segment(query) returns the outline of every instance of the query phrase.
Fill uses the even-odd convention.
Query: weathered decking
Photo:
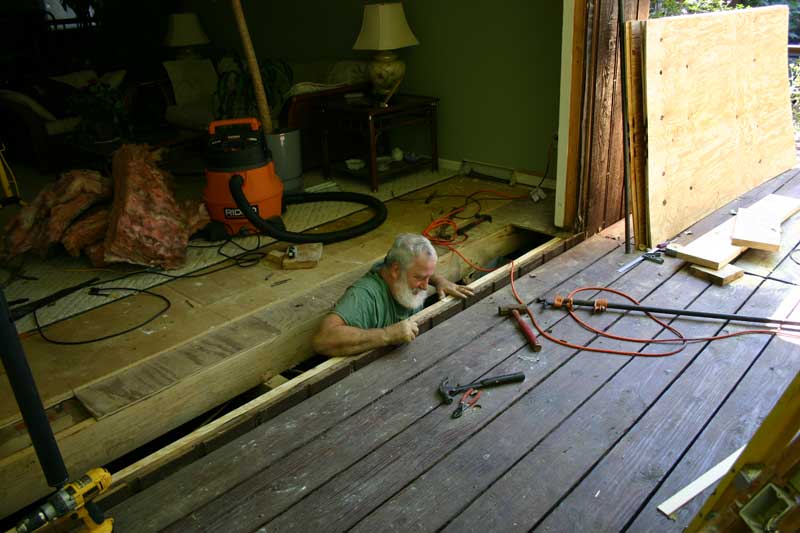
[[[222,531],[375,531],[398,530],[680,531],[691,519],[707,493],[690,502],[670,521],[656,510],[657,505],[746,442],[800,367],[800,350],[788,340],[763,335],[692,344],[672,357],[632,357],[573,350],[545,341],[542,352],[533,353],[513,322],[497,315],[497,306],[514,302],[508,286],[373,363],[111,509],[116,531],[197,530]],[[682,262],[668,257],[663,265],[644,262],[622,275],[616,270],[632,256],[624,256],[618,225],[560,255],[517,281],[517,291],[528,301],[585,286],[606,286],[620,289],[650,305],[786,317],[794,311],[800,295],[795,286],[749,275],[723,288],[691,276]],[[524,383],[484,390],[478,408],[455,420],[450,417],[453,406],[441,407],[435,391],[443,376],[457,383],[516,371],[526,372]],[[782,251],[772,254],[750,250],[735,263],[750,272],[800,283],[800,268],[788,256],[800,239],[800,216],[784,224]],[[663,349],[598,338],[575,324],[561,312],[536,310],[539,320],[559,338],[587,345],[657,352]],[[800,197],[800,176],[793,170],[764,185],[694,226],[694,237],[728,218],[730,209],[773,192]],[[591,318],[593,325],[619,335],[649,338],[670,336],[644,317],[609,312]],[[718,321],[678,319],[670,321],[688,337],[706,336],[747,328]]]

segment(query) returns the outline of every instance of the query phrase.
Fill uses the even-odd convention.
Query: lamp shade
[[[178,13],[169,15],[168,26],[168,30],[165,39],[165,46],[178,47],[194,46],[208,44],[209,40],[202,28],[196,13]]]
[[[364,5],[364,15],[361,30],[353,47],[356,50],[390,50],[420,44],[408,25],[401,2],[390,3],[368,4]]]

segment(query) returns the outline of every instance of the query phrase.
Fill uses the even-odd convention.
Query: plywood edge
[[[731,244],[767,251],[774,252],[780,250],[781,237],[780,220],[772,214],[766,213],[760,213],[750,208],[740,208],[737,212],[731,237]]]
[[[729,264],[718,270],[712,269],[697,265],[692,265],[690,269],[692,273],[701,278],[721,286],[726,285],[744,276],[744,270],[734,265]]]

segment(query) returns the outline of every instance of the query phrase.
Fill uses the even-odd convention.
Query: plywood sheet
[[[647,205],[650,242],[661,243],[742,193],[792,167],[796,162],[790,106],[786,48],[788,25],[788,10],[785,5],[762,8],[648,20],[645,27],[645,93],[648,130]]]
[[[781,231],[780,227],[782,220],[778,219],[772,212],[766,212],[755,210],[751,208],[740,208],[737,213],[731,238],[732,244],[774,252],[780,250],[781,238]]]

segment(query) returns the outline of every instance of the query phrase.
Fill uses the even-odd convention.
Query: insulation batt
[[[105,262],[125,262],[168,269],[180,268],[184,263],[190,231],[187,222],[187,212],[192,210],[192,225],[200,224],[196,213],[205,213],[204,221],[209,221],[204,206],[200,207],[198,203],[193,203],[191,208],[178,205],[168,185],[167,175],[157,166],[155,156],[146,145],[124,145],[113,155],[112,170],[115,193],[105,241]]]
[[[74,257],[78,257],[83,249],[92,244],[103,241],[107,230],[109,216],[110,212],[108,208],[99,208],[91,210],[72,223],[64,234],[61,241],[68,253]]]
[[[47,185],[30,204],[22,208],[6,227],[5,245],[9,255],[13,257],[35,249],[43,256],[47,254],[52,245],[60,241],[70,223],[92,206],[98,203],[108,201],[112,195],[111,181],[94,170],[72,170],[65,173],[55,182]]]

